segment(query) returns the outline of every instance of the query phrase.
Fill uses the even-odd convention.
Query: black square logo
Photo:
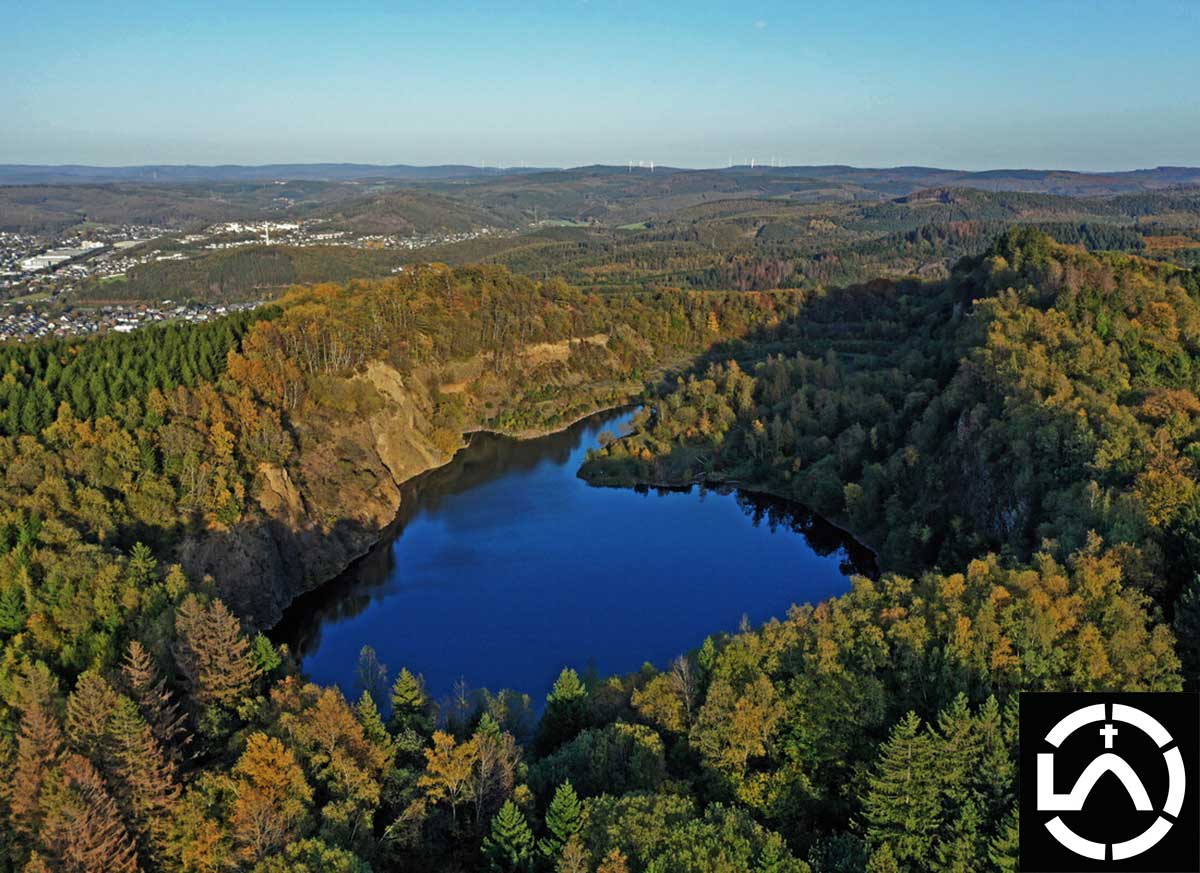
[[[1023,693],[1020,697],[1020,869],[1025,873],[1090,873],[1094,871],[1136,871],[1140,873],[1200,873],[1200,695],[1188,693]]]

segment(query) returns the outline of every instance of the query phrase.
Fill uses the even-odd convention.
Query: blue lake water
[[[632,413],[604,413],[557,434],[524,442],[481,433],[448,465],[407,485],[401,516],[378,546],[334,581],[294,602],[272,636],[289,644],[314,682],[339,684],[348,695],[356,696],[359,649],[370,644],[394,676],[402,666],[423,675],[433,697],[446,696],[461,678],[474,688],[514,688],[541,702],[561,667],[593,668],[603,675],[635,671],[646,661],[661,666],[715,632],[736,629],[744,614],[754,625],[785,613],[792,603],[815,602],[848,590],[850,572],[873,572],[872,556],[842,531],[794,505],[733,490],[641,491],[591,487],[575,474],[602,431],[619,432]]]

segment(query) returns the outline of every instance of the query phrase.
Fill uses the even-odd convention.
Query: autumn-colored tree
[[[174,652],[179,669],[187,681],[192,697],[200,706],[234,708],[241,702],[259,673],[259,669],[238,621],[218,599],[206,606],[196,595],[188,595],[178,607],[175,622],[177,641]]]
[[[520,760],[520,751],[512,734],[502,731],[493,717],[486,712],[472,738],[475,749],[473,771],[466,791],[473,808],[473,817],[476,828],[482,825],[513,791],[516,769]]]
[[[767,753],[767,745],[785,711],[777,692],[767,677],[760,674],[739,689],[730,681],[722,678],[713,682],[690,735],[692,743],[711,766],[731,775],[743,775],[750,759]]]
[[[230,817],[230,822],[241,857],[250,862],[263,860],[303,830],[312,798],[312,791],[294,755],[278,739],[255,732],[248,737],[245,750],[233,770],[236,781],[236,795]]]
[[[121,669],[125,685],[143,718],[149,725],[161,747],[168,755],[179,757],[191,741],[185,729],[185,715],[181,712],[148,651],[138,640],[132,640],[129,645]]]
[[[563,847],[555,866],[555,873],[589,873],[590,869],[589,857],[578,834],[567,841]]]
[[[462,801],[467,790],[477,762],[477,750],[475,738],[458,744],[451,734],[438,731],[433,734],[433,746],[425,750],[426,768],[417,781],[417,786],[422,789],[429,802],[435,804],[445,801],[450,805],[453,820],[457,821],[457,807]]]
[[[630,873],[627,858],[621,850],[617,848],[613,848],[602,860],[597,870],[597,873]]]
[[[383,776],[391,762],[393,750],[389,739],[379,743],[371,741],[357,712],[349,706],[339,689],[302,684],[293,676],[280,682],[272,692],[271,701],[278,710],[278,727],[322,790],[320,813],[323,834],[343,844],[352,845],[361,837],[373,831],[374,814],[380,804]]]
[[[673,660],[669,672],[654,676],[644,687],[634,690],[631,702],[642,716],[665,730],[675,733],[684,733],[690,728],[693,718],[693,710],[697,694],[697,679],[690,660],[681,656]]]
[[[109,794],[100,775],[87,759],[75,754],[68,754],[62,765],[62,776],[43,800],[46,812],[40,835],[41,841],[49,854],[60,859],[65,867],[87,873],[134,873],[138,868],[134,841],[121,818],[117,805]]]
[[[55,773],[63,752],[64,740],[59,723],[48,703],[34,698],[28,702],[21,717],[17,743],[16,763],[5,782],[5,791],[15,828],[27,835],[36,835],[40,830],[43,814],[43,796]]]

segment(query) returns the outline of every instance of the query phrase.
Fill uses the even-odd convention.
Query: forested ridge
[[[1015,871],[1016,692],[1031,689],[1175,690],[1195,680],[1200,596],[1192,586],[1197,496],[1194,465],[1200,289],[1194,272],[1131,256],[1089,253],[1026,230],[1011,231],[937,283],[879,281],[831,291],[585,293],[556,279],[537,283],[495,267],[415,267],[395,279],[294,289],[256,319],[1,352],[0,423],[0,871],[465,870],[667,873],[678,871]],[[522,694],[496,689],[440,710],[407,665],[382,666],[365,650],[360,699],[308,683],[254,623],[258,579],[191,576],[175,563],[194,539],[230,537],[271,515],[270,495],[297,493],[316,511],[382,486],[350,439],[385,409],[400,408],[427,461],[450,456],[470,426],[536,432],[631,395],[651,383],[636,431],[592,456],[582,474],[603,485],[735,478],[795,499],[844,522],[879,549],[885,573],[836,598],[740,633],[714,636],[668,665],[608,679],[563,670],[535,724]]]

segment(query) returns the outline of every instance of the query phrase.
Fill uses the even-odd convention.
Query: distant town
[[[261,301],[215,305],[197,304],[172,305],[172,301],[164,301],[163,305],[109,305],[93,308],[78,308],[56,315],[42,312],[32,306],[0,308],[0,341],[27,341],[53,337],[70,337],[104,331],[129,332],[142,327],[171,321],[204,322],[232,312],[253,309],[260,305]]]
[[[187,260],[209,251],[250,246],[346,246],[355,248],[412,250],[491,236],[509,235],[509,231],[486,227],[464,232],[416,235],[358,234],[331,226],[328,218],[280,221],[233,221],[216,223],[192,234],[140,224],[93,228],[54,239],[32,234],[0,232],[0,342],[32,340],[50,336],[73,336],[109,330],[128,331],[147,325],[173,320],[204,321],[232,311],[255,307],[259,302],[215,305],[170,299],[172,288],[163,287],[164,299],[155,303],[95,306],[75,299],[74,293],[91,280],[116,280],[140,265],[158,261]]]

